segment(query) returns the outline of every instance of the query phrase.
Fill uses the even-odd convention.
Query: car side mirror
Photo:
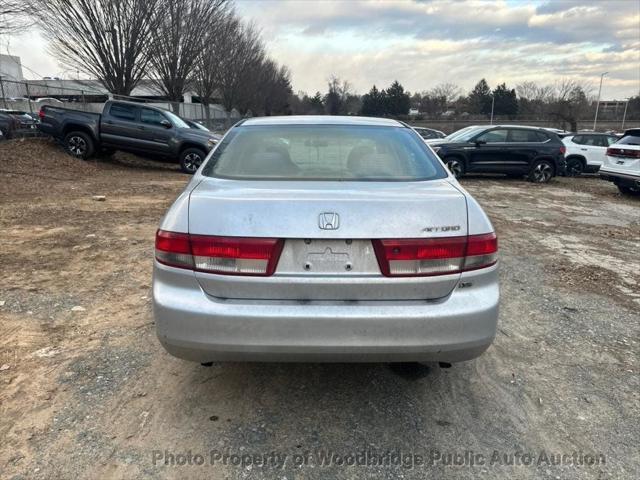
[[[171,128],[172,125],[171,122],[165,119],[166,120],[162,120],[160,123],[162,126],[168,129]]]
[[[476,147],[477,146],[478,146],[486,144],[487,142],[483,140],[475,140]]]

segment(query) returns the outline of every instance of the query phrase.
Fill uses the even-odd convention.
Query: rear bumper
[[[221,361],[287,361],[358,362],[435,361],[458,362],[479,356],[492,342],[496,331],[499,297],[497,266],[463,274],[461,280],[472,285],[456,288],[448,297],[434,301],[368,301],[307,301],[225,300],[206,295],[201,289],[193,273],[161,265],[155,262],[153,292],[155,320],[158,338],[168,352],[177,357],[198,362]]]
[[[600,177],[605,180],[613,182],[617,185],[627,186],[632,187],[640,187],[640,175],[633,175],[626,173],[609,170],[602,166],[599,171]]]

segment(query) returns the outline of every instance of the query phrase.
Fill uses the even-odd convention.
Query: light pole
[[[598,97],[596,106],[596,110],[594,120],[593,131],[595,132],[596,128],[598,113],[602,87],[603,81],[604,76],[610,72],[605,72],[601,74],[600,79],[600,83]]]
[[[494,109],[494,105],[495,97],[492,93],[492,99],[491,112],[490,121],[490,125],[493,125]]]
[[[629,98],[627,98],[627,102],[626,100],[623,116],[622,121],[621,130],[624,131],[624,126],[626,118],[627,109],[629,101]]]

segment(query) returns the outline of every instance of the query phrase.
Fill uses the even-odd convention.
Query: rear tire
[[[63,142],[66,151],[72,156],[85,160],[91,157],[95,151],[95,145],[93,139],[86,133],[78,131],[74,131],[66,135]]]
[[[0,138],[4,140],[10,140],[12,137],[12,129],[9,127],[7,130],[1,129],[0,130],[2,132],[2,136]]]
[[[202,150],[197,148],[186,148],[180,155],[179,160],[180,166],[183,172],[189,174],[194,174],[200,166],[206,157],[206,153]]]
[[[555,174],[555,169],[551,161],[547,160],[539,160],[535,161],[530,171],[528,176],[528,180],[534,183],[548,183]]]
[[[640,196],[640,188],[625,186],[621,185],[617,185],[618,190],[619,189],[620,193],[624,195],[635,196]]]
[[[444,162],[447,167],[451,173],[456,177],[454,178],[459,178],[463,176],[465,172],[464,164],[463,161],[456,157],[445,157]]]
[[[581,159],[577,158],[569,158],[566,163],[566,175],[570,177],[577,177],[583,174],[585,170],[585,164]]]

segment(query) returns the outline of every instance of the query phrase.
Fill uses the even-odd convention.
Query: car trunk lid
[[[449,294],[459,279],[459,273],[427,277],[388,278],[381,273],[371,239],[438,238],[467,235],[467,211],[465,196],[446,180],[410,182],[238,181],[206,178],[191,193],[189,209],[189,233],[193,235],[284,239],[284,246],[273,275],[263,277],[215,274],[195,272],[204,291],[213,296],[228,298],[286,300],[423,300],[440,298]]]

